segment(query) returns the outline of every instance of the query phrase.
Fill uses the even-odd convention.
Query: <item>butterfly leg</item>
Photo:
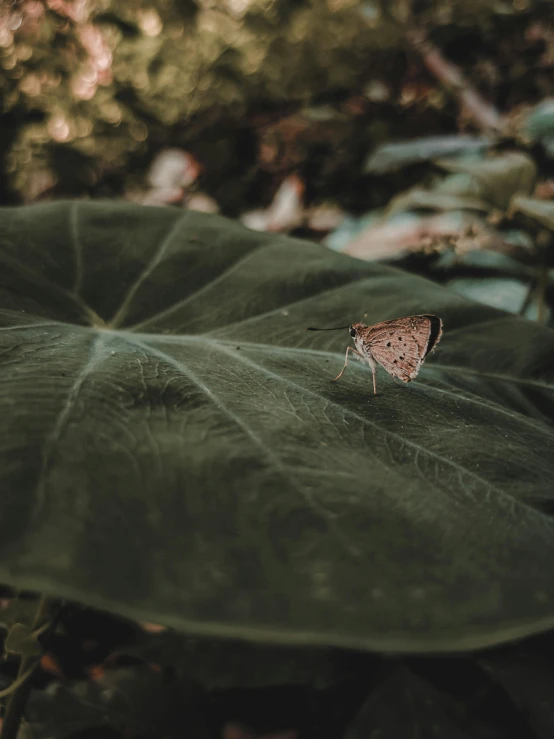
[[[352,352],[357,355],[361,358],[364,359],[363,355],[362,355],[356,350],[349,346],[346,351],[345,358],[345,363],[342,370],[341,371],[337,377],[331,380],[331,382],[336,382],[343,374],[347,366],[348,362],[348,352]]]
[[[377,395],[376,388],[376,367],[375,363],[372,359],[368,357],[368,362],[370,366],[372,372],[373,384],[374,395]]]

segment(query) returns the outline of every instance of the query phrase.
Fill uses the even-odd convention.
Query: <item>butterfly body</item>
[[[359,358],[368,362],[372,370],[374,391],[376,395],[376,363],[380,364],[391,376],[407,383],[416,377],[426,357],[436,346],[442,335],[442,319],[430,314],[422,314],[384,321],[370,326],[359,323],[354,323],[347,327],[356,347],[347,347],[345,364],[341,372],[333,381],[339,380],[347,366],[349,352],[353,352]],[[326,330],[324,329],[307,329],[311,330]]]

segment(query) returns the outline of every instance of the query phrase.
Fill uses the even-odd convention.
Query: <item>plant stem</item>
[[[483,98],[479,92],[474,88],[456,65],[445,59],[440,50],[429,41],[422,28],[408,31],[406,35],[407,41],[420,56],[427,69],[440,82],[444,89],[457,99],[468,118],[483,131],[487,133],[500,131],[502,123],[501,116],[494,106]]]
[[[16,739],[20,727],[24,712],[32,687],[32,675],[40,662],[40,658],[32,657],[23,657],[20,663],[18,674],[14,683],[15,689],[11,694],[8,700],[0,732],[0,739]],[[32,625],[32,632],[43,628],[49,619],[51,604],[48,598],[42,595]]]

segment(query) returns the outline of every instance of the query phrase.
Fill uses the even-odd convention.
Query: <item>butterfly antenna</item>
[[[318,328],[310,327],[305,330],[307,331],[314,331],[333,330],[337,330],[346,329],[350,327],[351,326],[347,325],[346,326],[330,328]]]

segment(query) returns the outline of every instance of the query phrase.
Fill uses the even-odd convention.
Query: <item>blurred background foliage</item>
[[[249,227],[306,236],[364,259],[391,260],[447,283],[465,295],[548,322],[554,282],[550,255],[554,200],[554,8],[551,0],[222,0],[4,0],[0,4],[0,204],[64,197],[125,198],[152,205],[170,204],[238,217]]]

